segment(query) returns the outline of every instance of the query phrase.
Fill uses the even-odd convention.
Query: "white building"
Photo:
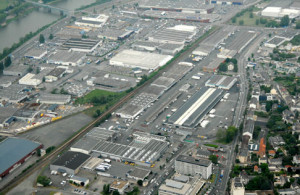
[[[47,63],[54,64],[69,66],[69,65],[74,66],[76,66],[82,64],[83,60],[86,56],[86,54],[79,52],[71,52],[64,50],[60,50],[55,52],[48,58]]]
[[[241,178],[237,177],[233,179],[231,185],[231,193],[229,194],[234,195],[244,195],[245,193],[245,188],[241,180]]]
[[[109,17],[105,15],[100,14],[100,15],[83,16],[82,19],[78,19],[80,20],[75,21],[75,25],[80,26],[82,26],[94,28],[99,28],[104,24],[105,24]]]
[[[23,56],[25,57],[39,60],[40,59],[41,59],[47,54],[47,50],[41,49],[36,49],[34,48],[30,50]]]
[[[300,14],[300,10],[292,9],[283,9],[280,7],[266,7],[261,13],[262,16],[278,18],[280,18],[286,15],[290,16],[288,17],[291,18],[295,18],[299,16]]]
[[[19,80],[19,84],[25,85],[36,86],[37,86],[42,83],[42,80],[35,78],[36,75],[31,73],[27,73],[26,75]]]
[[[211,176],[212,172],[212,162],[208,160],[204,159],[196,159],[192,157],[188,156],[180,155],[175,161],[175,171],[178,173],[186,175],[197,175],[195,174],[201,175],[202,178],[207,179]]]
[[[132,68],[140,68],[146,70],[154,70],[164,65],[170,60],[172,59],[172,56],[168,55],[164,55],[152,53],[138,51],[132,50],[123,50],[111,59],[109,63],[112,65],[125,67]]]

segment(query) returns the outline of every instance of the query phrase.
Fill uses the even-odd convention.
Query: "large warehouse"
[[[154,33],[148,37],[149,41],[151,41],[161,43],[162,43],[183,44],[187,42],[190,42],[195,35],[196,33],[196,27],[192,26],[182,25],[179,25],[172,27],[159,30],[159,31]]]
[[[238,80],[234,77],[225,76],[221,75],[213,75],[205,84],[205,86],[210,87],[215,87],[220,89],[229,90],[237,81]]]
[[[31,156],[36,152],[36,150],[43,147],[42,144],[25,139],[16,138],[10,137],[0,142],[0,178],[1,178],[7,175],[18,167],[23,163]]]
[[[95,49],[100,43],[100,41],[99,40],[87,39],[72,38],[66,41],[66,42],[62,44],[62,48],[65,49],[73,51],[82,52],[93,52]]]
[[[168,55],[164,55],[151,53],[138,51],[132,50],[123,50],[115,56],[110,60],[110,65],[120,66],[132,68],[140,68],[146,70],[154,70],[161,66],[165,65],[168,61],[172,59],[172,56]]]
[[[262,9],[261,15],[264,16],[269,17],[280,18],[286,15],[288,15],[290,19],[293,18],[295,18],[299,16],[300,14],[300,10],[292,9],[283,9],[280,7],[266,7],[263,11]]]
[[[50,170],[52,171],[56,171],[62,173],[66,173],[71,175],[75,175],[79,170],[81,167],[90,157],[89,155],[78,152],[68,151],[61,156],[55,161],[51,164],[50,165]]]
[[[169,118],[169,122],[172,123],[177,126],[184,126],[191,127],[197,125],[204,115],[208,113],[221,99],[223,95],[224,91],[220,89],[211,88],[205,87],[203,87],[197,92],[181,107]]]

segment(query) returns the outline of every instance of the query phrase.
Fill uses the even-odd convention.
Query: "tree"
[[[103,188],[102,194],[105,195],[109,195],[110,193],[110,185],[109,184],[105,184],[104,183]]]
[[[40,43],[44,43],[45,42],[45,38],[44,38],[43,34],[40,34],[39,41]]]
[[[102,114],[101,111],[102,110],[97,109],[95,112],[95,116],[98,117]]]
[[[137,183],[139,186],[143,186],[143,181],[142,180],[138,180]]]
[[[285,16],[281,18],[280,25],[282,27],[284,27],[289,25],[290,20],[288,15],[285,15]]]
[[[264,176],[257,176],[255,177],[249,181],[249,182],[246,186],[246,190],[267,190],[271,189],[271,184],[268,178]]]
[[[232,23],[236,23],[236,17],[234,17],[231,19]]]
[[[0,62],[0,74],[3,74],[4,66],[3,62]]]
[[[219,71],[226,72],[228,70],[228,66],[227,63],[221,63],[219,67]]]
[[[114,190],[116,191],[113,191],[112,195],[120,195],[119,191],[118,190]]]
[[[238,65],[236,64],[234,64],[234,69],[233,70],[234,72],[238,72]]]
[[[259,19],[256,19],[255,24],[258,25],[259,25],[260,22]]]
[[[4,61],[4,65],[5,67],[9,67],[11,64],[12,63],[11,58],[9,55],[8,57],[6,57]]]
[[[300,29],[300,20],[298,21],[297,21],[296,25],[296,29]]]
[[[253,15],[253,12],[250,12],[249,17],[251,18],[255,17]]]
[[[244,25],[244,20],[240,20],[239,23],[239,25]]]
[[[218,157],[215,155],[210,155],[209,158],[210,161],[211,159],[212,163],[217,164],[218,164]]]
[[[37,183],[38,183],[44,186],[44,187],[49,186],[51,181],[49,177],[48,179],[48,177],[39,175],[37,179]]]
[[[50,34],[49,37],[50,41],[51,40],[54,38],[53,34]]]
[[[27,73],[28,71],[29,73],[33,71],[32,65],[31,67],[30,65],[27,69]]]

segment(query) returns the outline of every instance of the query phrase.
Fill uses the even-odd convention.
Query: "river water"
[[[58,13],[49,13],[43,9],[42,8],[38,10],[35,10],[29,14],[17,20],[11,22],[6,26],[4,28],[0,28],[0,53],[6,47],[11,47],[14,43],[18,42],[21,37],[23,37],[30,32],[34,32],[40,28],[56,20],[60,17]],[[53,3],[52,5],[58,7],[70,10],[74,10],[81,7],[81,6],[88,5],[95,2],[97,0],[64,0]]]

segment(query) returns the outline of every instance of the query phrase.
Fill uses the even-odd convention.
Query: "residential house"
[[[293,163],[299,165],[300,163],[300,155],[297,155],[293,156]]]
[[[269,166],[270,165],[282,165],[282,158],[272,158],[268,159]]]

